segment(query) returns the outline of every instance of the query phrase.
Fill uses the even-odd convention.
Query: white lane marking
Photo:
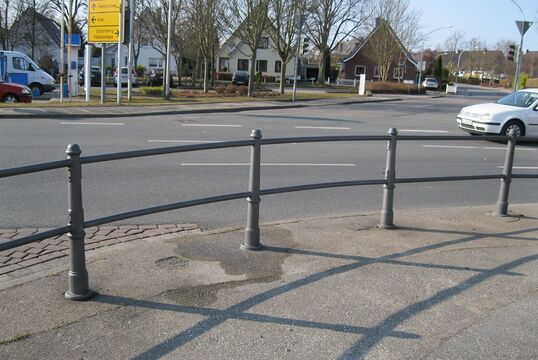
[[[153,143],[219,143],[223,141],[213,141],[185,140],[169,140],[161,139],[163,140],[155,139],[151,139],[146,141]]]
[[[239,128],[243,126],[241,125],[237,125],[219,124],[182,124],[182,126],[187,127],[234,127]]]
[[[538,167],[526,166],[513,166],[513,169],[530,170],[538,170]],[[503,166],[497,166],[497,168],[502,169],[505,167]]]
[[[502,150],[506,151],[506,147],[483,147],[483,149],[490,150]],[[515,150],[518,151],[535,151],[538,149],[532,148],[517,148],[516,146]]]
[[[351,128],[347,127],[323,127],[305,126],[295,126],[296,129],[315,129],[338,130],[351,130]]]
[[[475,149],[494,150],[502,150],[506,151],[506,147],[489,147],[467,146],[445,145],[422,145],[422,147],[427,148],[442,148],[463,149]],[[519,151],[536,151],[536,149],[532,148],[517,148],[514,150]]]
[[[99,125],[118,126],[122,126],[126,124],[124,123],[108,123],[90,122],[62,122],[59,124],[64,125]]]
[[[412,132],[429,133],[449,133],[449,131],[441,130],[431,130],[413,129],[398,129],[398,132]]]
[[[320,164],[312,163],[261,163],[261,166],[316,166],[339,167],[355,167],[355,164],[347,164],[343,163],[341,164],[319,163]],[[181,166],[249,166],[251,163],[181,163]]]
[[[466,149],[477,149],[480,147],[472,146],[465,146],[447,145],[422,145],[422,147],[427,148],[447,148]]]

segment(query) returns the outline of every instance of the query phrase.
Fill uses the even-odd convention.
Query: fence
[[[234,141],[218,143],[189,145],[141,150],[82,157],[80,147],[73,143],[66,148],[67,160],[56,161],[0,170],[0,178],[8,177],[62,168],[68,168],[68,225],[17,239],[0,241],[0,251],[59,235],[68,234],[70,246],[70,270],[68,274],[68,288],[64,297],[74,300],[86,300],[95,294],[89,287],[85,259],[84,241],[86,228],[146,215],[193,206],[246,198],[248,204],[245,236],[241,248],[249,250],[261,250],[262,246],[260,241],[259,210],[261,196],[299,191],[341,187],[371,185],[383,185],[383,200],[379,227],[386,229],[394,228],[393,219],[394,215],[393,206],[395,184],[448,181],[500,179],[500,186],[496,212],[500,216],[507,216],[510,185],[513,178],[538,178],[538,174],[512,174],[513,162],[516,142],[538,142],[538,138],[517,138],[513,132],[508,136],[484,136],[479,139],[508,142],[502,174],[494,174],[440,177],[396,178],[396,149],[398,141],[475,141],[476,138],[465,136],[399,136],[396,129],[390,128],[387,135],[375,136],[335,136],[301,137],[262,139],[261,130],[252,130],[251,140]],[[178,202],[121,213],[86,221],[83,214],[81,172],[82,165],[133,158],[214,149],[235,148],[251,146],[250,170],[248,191]],[[260,189],[261,145],[271,145],[295,143],[332,142],[351,142],[353,141],[387,141],[387,151],[385,177],[381,179],[318,183],[276,188]]]

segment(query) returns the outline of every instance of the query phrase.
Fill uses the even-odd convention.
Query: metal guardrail
[[[64,297],[74,300],[86,300],[96,294],[89,287],[85,259],[84,241],[86,228],[146,215],[193,206],[246,198],[248,203],[245,237],[241,248],[249,250],[259,250],[263,248],[260,241],[259,210],[261,196],[299,191],[352,186],[375,185],[383,185],[383,201],[379,227],[386,229],[394,228],[393,217],[394,217],[393,204],[395,184],[430,182],[500,179],[499,195],[496,206],[498,216],[507,216],[510,184],[513,178],[538,178],[538,174],[512,174],[513,162],[516,142],[538,142],[538,138],[525,137],[517,138],[513,132],[510,136],[481,136],[481,140],[507,141],[507,147],[502,174],[492,174],[461,176],[403,178],[396,178],[396,149],[398,141],[468,141],[477,139],[467,136],[398,136],[397,129],[391,128],[385,136],[335,136],[297,137],[262,139],[261,130],[253,130],[248,140],[158,148],[80,157],[81,151],[78,145],[72,144],[67,147],[67,160],[56,161],[0,170],[0,178],[10,177],[62,168],[68,168],[68,225],[17,239],[0,241],[0,251],[9,249],[55,236],[67,234],[70,241],[70,270],[68,274],[69,285]],[[86,221],[83,216],[81,170],[82,165],[86,164],[176,153],[215,149],[243,147],[251,147],[249,186],[248,191],[190,200],[161,205],[122,213]],[[265,189],[260,188],[261,146],[294,143],[339,142],[344,141],[387,141],[387,151],[385,177],[380,179],[318,183]]]

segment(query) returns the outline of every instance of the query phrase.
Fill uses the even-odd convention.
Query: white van
[[[31,90],[34,97],[39,96],[44,92],[52,91],[56,88],[56,84],[54,78],[36,65],[29,57],[22,53],[13,51],[0,51],[0,77],[7,82],[16,83],[28,86]]]

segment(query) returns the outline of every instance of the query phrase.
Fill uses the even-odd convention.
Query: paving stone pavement
[[[197,224],[163,224],[161,225],[134,225],[102,226],[85,229],[86,234],[85,241],[87,251],[130,241],[163,235],[170,234],[174,234],[198,229]],[[0,275],[8,274],[18,270],[40,264],[69,255],[69,241],[66,235],[61,235],[0,252]],[[0,229],[0,241],[19,238],[47,230],[40,228],[21,228],[17,229]]]

